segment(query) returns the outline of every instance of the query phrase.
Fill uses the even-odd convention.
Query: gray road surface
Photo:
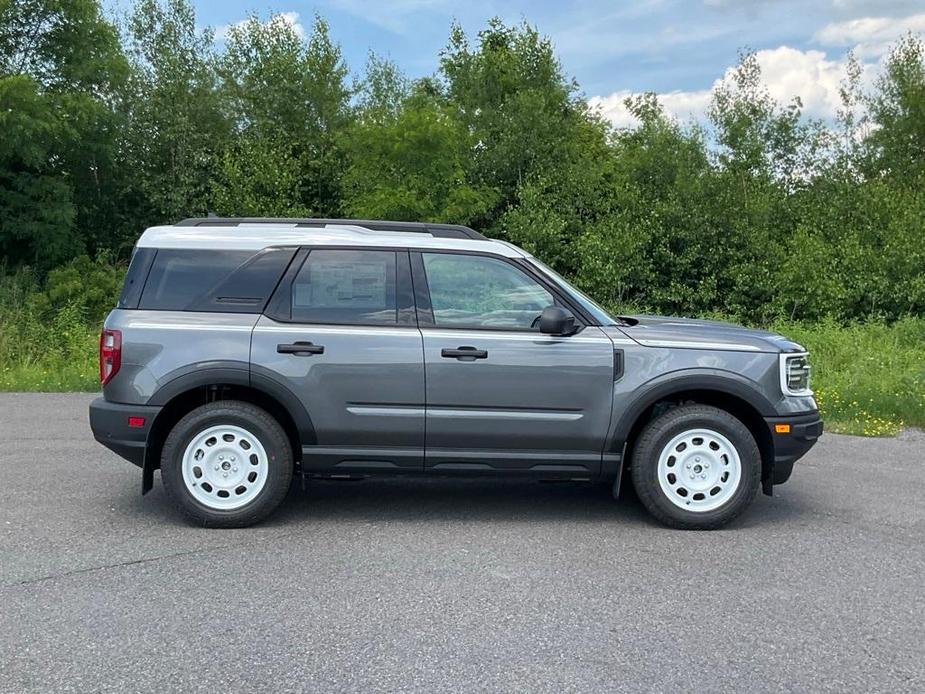
[[[761,496],[751,510],[728,530],[709,533],[675,532],[653,524],[633,496],[615,504],[604,487],[481,481],[408,480],[316,483],[304,494],[295,488],[279,513],[258,528],[227,531],[192,529],[172,514],[159,483],[142,499],[139,470],[97,445],[88,431],[86,410],[90,395],[0,395],[0,692],[422,691],[548,692],[609,691],[925,691],[925,434],[912,432],[884,441],[827,434],[772,499]]]

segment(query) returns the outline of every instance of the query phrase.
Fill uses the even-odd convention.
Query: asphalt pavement
[[[295,486],[280,511],[258,528],[213,531],[189,526],[173,512],[160,486],[140,497],[140,470],[93,442],[87,422],[88,394],[2,394],[0,398],[0,692],[317,692],[340,691],[490,692],[685,691],[722,692],[925,691],[925,433],[909,431],[891,440],[828,435],[795,468],[794,476],[722,532],[685,532],[666,529],[651,521],[631,493],[615,503],[604,486],[481,480],[377,480],[313,483],[305,493]]]

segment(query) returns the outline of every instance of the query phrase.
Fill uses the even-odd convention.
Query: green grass
[[[0,323],[0,391],[74,392],[99,390],[98,367],[98,330],[80,326],[73,326],[55,338],[50,327],[36,332],[44,333],[40,342],[20,343],[11,349],[9,342],[23,339],[23,331]],[[66,341],[65,345],[56,345],[56,341]]]
[[[775,329],[803,344],[811,352],[810,359],[813,369],[813,387],[828,430],[870,436],[891,435],[908,426],[925,428],[925,318],[905,318],[891,325],[880,323],[856,324],[842,327],[830,321],[814,324],[782,323],[775,325]]]
[[[39,284],[28,270],[6,275],[0,272],[0,391],[95,391],[99,389],[97,360],[99,327],[91,327],[83,302],[66,300],[63,306],[55,307],[39,291]]]
[[[830,322],[815,323],[783,322],[773,325],[774,329],[806,346],[810,350],[813,369],[813,387],[828,430],[870,436],[893,435],[905,426],[925,427],[925,318],[907,318],[891,325],[872,323],[843,326]],[[67,306],[45,319],[39,319],[28,311],[12,308],[8,302],[6,313],[0,317],[0,391],[95,391],[99,388],[97,369],[98,329],[88,327],[81,310]]]

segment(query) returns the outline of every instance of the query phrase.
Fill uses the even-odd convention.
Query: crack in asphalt
[[[147,557],[65,571],[27,579],[5,583],[0,586],[0,590],[10,588],[28,586],[56,579],[89,574],[94,572],[151,563],[199,554],[204,554],[251,546],[256,544],[274,540],[282,540],[300,534],[294,531],[253,540],[225,544],[180,551],[153,557]]]

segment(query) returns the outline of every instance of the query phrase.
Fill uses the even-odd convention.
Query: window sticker
[[[354,261],[326,259],[322,262],[309,263],[308,283],[298,283],[295,288],[294,304],[299,307],[324,308],[380,309],[388,305],[387,288],[388,262],[384,259],[367,259]]]

